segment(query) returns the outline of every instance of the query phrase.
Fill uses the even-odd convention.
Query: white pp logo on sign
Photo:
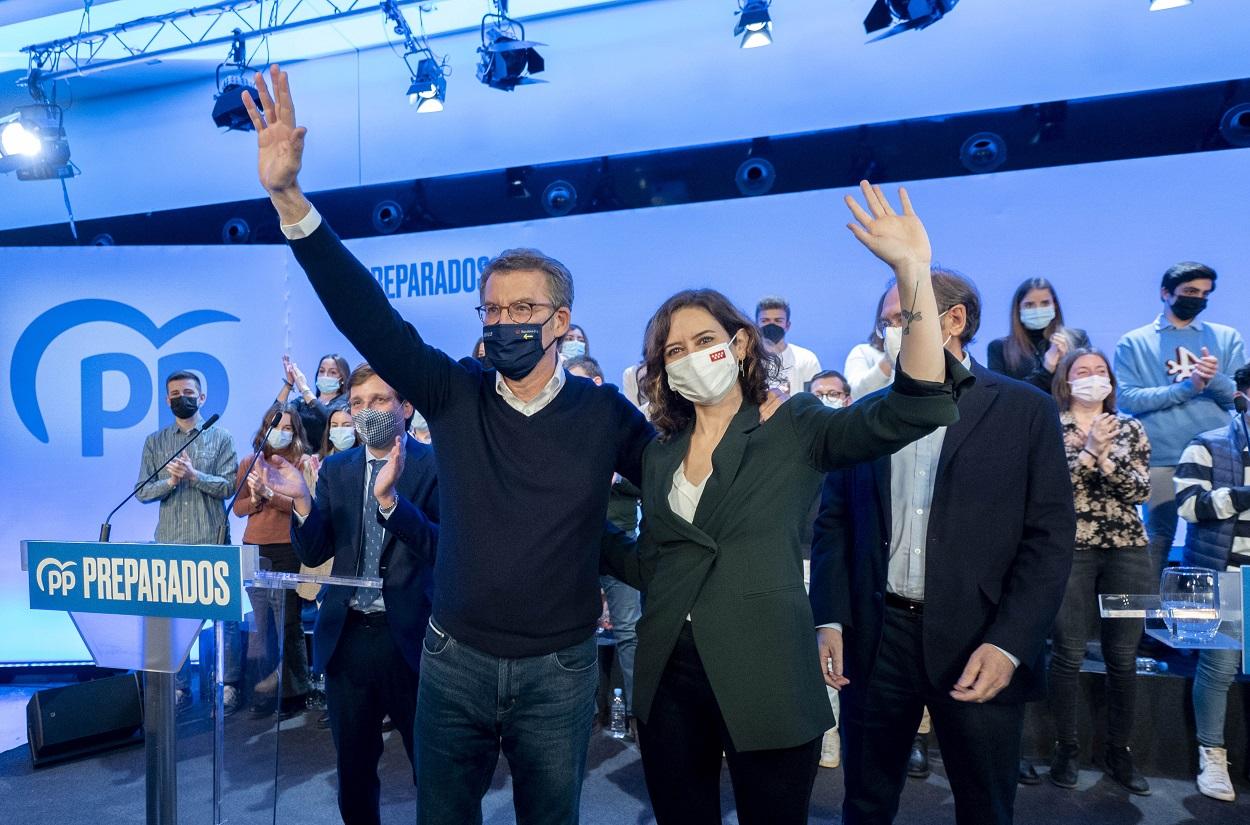
[[[65,596],[75,587],[77,577],[72,568],[79,564],[75,561],[63,562],[50,558],[41,561],[36,570],[36,581],[40,590],[51,595]]]

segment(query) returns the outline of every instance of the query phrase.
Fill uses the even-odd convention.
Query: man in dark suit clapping
[[[382,723],[387,714],[394,722],[411,761],[413,757],[417,688],[423,638],[431,610],[432,566],[437,539],[438,495],[432,449],[403,434],[414,410],[367,365],[360,365],[349,378],[349,407],[364,445],[328,457],[320,469],[313,498],[299,470],[278,459],[278,474],[267,473],[268,484],[293,499],[292,543],[303,564],[314,567],[333,557],[333,575],[381,577],[382,589],[331,586],[320,609],[314,635],[314,668],[326,674],[327,707],[336,748],[340,812],[345,825],[376,825],[380,822],[378,762],[383,751]]]
[[[980,299],[973,283],[956,273],[934,270],[933,281],[948,351],[972,369],[977,384],[958,398],[960,419],[888,457],[828,474],[812,547],[811,601],[820,636],[821,665],[829,685],[841,689],[846,794],[842,820],[849,825],[891,822],[897,812],[913,736],[927,704],[952,789],[958,823],[1008,823],[1012,821],[1025,701],[1042,697],[1044,643],[1063,597],[1073,554],[1075,523],[1071,486],[1055,403],[1038,389],[983,369],[964,351],[979,327]],[[887,296],[881,320],[884,334],[903,323],[902,308]]]

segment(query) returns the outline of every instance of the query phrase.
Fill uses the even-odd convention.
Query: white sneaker
[[[1229,768],[1226,749],[1199,746],[1199,766],[1200,772],[1197,778],[1197,788],[1204,795],[1214,799],[1225,801],[1235,801],[1236,795],[1229,774]]]
[[[840,764],[840,738],[837,728],[832,728],[825,732],[822,739],[821,753],[819,763],[820,767],[829,768],[837,768]]]

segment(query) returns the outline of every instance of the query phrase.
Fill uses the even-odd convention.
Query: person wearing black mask
[[[766,350],[780,359],[780,367],[777,377],[770,382],[770,386],[776,387],[789,394],[803,391],[806,386],[823,369],[815,352],[786,341],[790,327],[790,305],[784,298],[777,296],[767,296],[758,301],[756,309],[756,322],[763,338]]]
[[[227,521],[224,502],[232,493],[238,462],[231,434],[218,424],[209,429],[159,473],[157,478],[139,488],[135,498],[145,503],[160,502],[155,541],[164,544],[217,544],[219,528]],[[144,444],[138,480],[147,479],[165,459],[196,436],[204,422],[200,411],[207,399],[199,375],[189,371],[176,371],[166,379],[167,401],[174,418],[173,423],[149,435]],[[226,710],[237,708],[237,697],[231,684],[238,680],[239,656],[232,643],[236,634],[227,633]],[[178,702],[180,707],[190,704],[190,694],[184,674],[179,673]]]
[[[509,249],[490,261],[479,277],[486,368],[474,358],[456,360],[431,345],[396,311],[370,272],[355,259],[303,194],[297,181],[306,132],[296,125],[288,79],[276,66],[269,71],[275,97],[257,74],[263,115],[248,94],[243,97],[258,136],[259,172],[294,254],[335,325],[395,392],[413,405],[430,425],[440,489],[440,525],[434,572],[432,617],[425,632],[415,724],[419,824],[481,822],[481,803],[502,749],[511,769],[516,820],[520,825],[576,823],[598,678],[595,627],[600,614],[599,553],[613,472],[639,482],[643,452],[655,435],[641,413],[614,388],[571,379],[559,365],[557,341],[569,331],[574,294],[572,276],[562,263],[533,249]],[[403,519],[407,508],[401,496],[393,517]],[[366,421],[355,425],[369,444]]]
[[[1242,335],[1232,327],[1198,320],[1216,286],[1216,271],[1201,263],[1183,262],[1171,266],[1163,275],[1160,292],[1164,311],[1151,323],[1126,333],[1117,344],[1114,359],[1120,409],[1142,421],[1151,444],[1150,497],[1146,507],[1146,525],[1155,579],[1159,576],[1173,547],[1177,525],[1177,506],[1173,485],[1174,474],[1186,445],[1199,434],[1226,425],[1236,389],[1231,375],[1247,362]]]

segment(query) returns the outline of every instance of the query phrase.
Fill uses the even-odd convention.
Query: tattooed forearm
[[[900,311],[904,320],[903,331],[904,336],[910,334],[910,327],[913,322],[918,322],[923,320],[923,314],[920,312],[905,309]]]

